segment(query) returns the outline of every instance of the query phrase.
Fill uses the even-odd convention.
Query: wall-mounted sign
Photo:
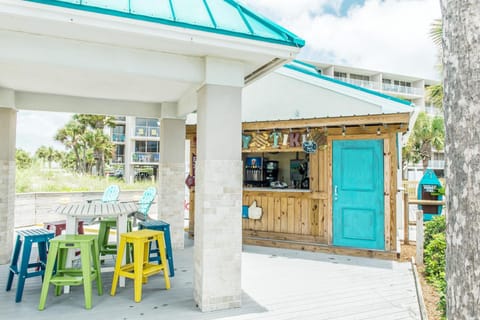
[[[186,186],[189,188],[193,187],[194,185],[195,187],[195,177],[191,175],[188,175],[185,181]]]
[[[311,140],[308,140],[302,143],[302,147],[305,153],[315,153],[317,150],[317,144],[315,141]]]

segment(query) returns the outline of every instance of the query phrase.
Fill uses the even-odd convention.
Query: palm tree
[[[15,155],[16,164],[17,168],[21,169],[25,169],[30,167],[32,163],[32,160],[29,153],[26,151],[22,149],[16,149],[16,157]]]
[[[104,134],[103,131],[105,127],[115,128],[114,117],[110,116],[82,114],[75,114],[72,118],[86,127],[89,133],[84,136],[86,144],[85,148],[93,148],[93,158],[95,159],[96,171],[98,175],[103,175],[104,171],[106,156],[108,157],[113,151],[113,146],[110,141],[109,137]],[[88,161],[85,158],[84,161]]]
[[[432,156],[432,147],[438,150],[442,150],[444,146],[445,136],[444,122],[442,117],[437,116],[435,117],[431,117],[424,112],[420,112],[418,116],[412,132],[406,145],[403,149],[402,152],[405,161],[410,161],[417,164],[421,159],[424,171],[427,169],[429,161]]]
[[[48,162],[49,169],[51,169],[51,166],[52,162],[58,162],[61,158],[61,153],[57,150],[53,149],[51,146],[47,147],[46,146],[42,146],[37,149],[35,156],[38,158],[45,162],[45,161]]]
[[[85,138],[89,146],[93,151],[93,156],[95,160],[97,176],[98,175],[104,176],[104,171],[106,156],[111,154],[113,149],[113,145],[110,140],[108,136],[104,134],[102,130],[98,129],[92,130],[94,131],[89,131],[85,134]]]
[[[74,153],[76,161],[75,168],[77,172],[85,172],[84,162],[82,162],[80,156],[80,152],[83,150],[85,154],[85,144],[83,136],[85,132],[85,126],[74,120],[71,120],[62,128],[58,130],[55,136],[55,140],[62,142],[66,147],[68,149],[72,150]]]
[[[438,84],[427,87],[427,98],[430,103],[434,106],[443,110],[443,84]],[[443,34],[442,19],[435,19],[431,25],[430,34],[431,39],[438,48],[440,53],[440,59],[441,61],[442,41],[442,32]],[[443,66],[440,61],[439,66],[440,73]]]

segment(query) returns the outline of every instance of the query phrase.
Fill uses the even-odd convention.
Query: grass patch
[[[102,177],[86,175],[81,175],[60,169],[52,169],[44,168],[38,163],[27,169],[17,169],[16,174],[16,193],[43,192],[71,192],[94,191],[104,191],[110,184],[117,184],[121,190],[143,190],[150,186],[156,185],[151,180],[145,181],[139,181],[132,184],[126,184],[123,180],[112,177]]]

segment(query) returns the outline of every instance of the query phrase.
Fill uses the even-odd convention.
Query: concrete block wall
[[[184,163],[159,163],[159,198],[158,202],[161,204],[158,208],[158,218],[170,224],[172,246],[177,249],[184,249],[184,211],[183,207],[185,196],[185,182],[184,184],[185,167]]]
[[[202,311],[209,311],[241,307],[241,257],[242,235],[241,215],[242,205],[242,162],[227,160],[208,160],[206,161],[197,161],[196,191],[195,244],[194,262],[195,266],[195,283],[194,298]]]
[[[11,251],[13,244],[13,230],[14,222],[13,215],[14,211],[15,189],[15,161],[0,160],[0,224],[3,228],[0,228],[0,243],[8,250],[0,250],[0,263],[5,263],[10,259]]]

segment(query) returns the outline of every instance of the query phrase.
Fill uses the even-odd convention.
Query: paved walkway
[[[27,279],[22,303],[14,303],[16,282],[11,292],[4,291],[8,270],[6,265],[0,266],[0,318],[20,320],[55,319],[59,317],[70,320],[83,319],[123,319],[160,319],[183,320],[199,319],[208,320],[224,320],[341,319],[370,319],[420,319],[420,315],[411,264],[380,260],[279,249],[250,246],[244,246],[242,265],[243,304],[241,308],[207,313],[200,312],[195,306],[193,298],[193,245],[188,239],[186,249],[174,251],[176,274],[172,281],[172,290],[164,290],[163,276],[153,276],[143,288],[143,300],[139,303],[134,303],[132,281],[127,279],[126,287],[117,289],[117,296],[109,296],[112,274],[103,272],[104,295],[100,297],[93,295],[93,309],[84,310],[83,287],[73,287],[71,294],[55,297],[51,286],[45,311],[37,311],[40,288],[40,279],[36,278]]]

